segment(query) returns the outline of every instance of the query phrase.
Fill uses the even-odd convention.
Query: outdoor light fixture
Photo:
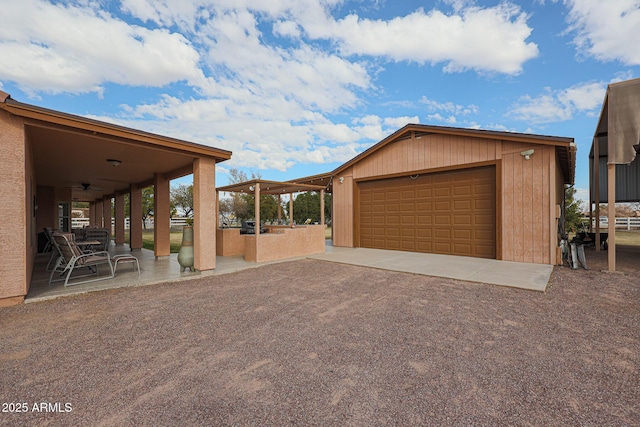
[[[344,177],[340,177],[339,180],[340,183],[342,184],[344,181]]]
[[[531,155],[533,154],[535,150],[534,149],[530,149],[528,150],[522,151],[520,154],[527,160],[529,160]]]
[[[120,160],[114,159],[106,159],[107,163],[108,163],[114,167],[115,167],[119,166],[122,162]]]
[[[249,190],[252,191],[254,191],[255,187],[253,186],[249,186]]]

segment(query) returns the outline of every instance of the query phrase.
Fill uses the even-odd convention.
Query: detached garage
[[[333,242],[335,246],[375,248],[454,255],[546,264],[560,264],[559,233],[563,228],[564,188],[574,182],[576,148],[572,138],[557,137],[409,124],[332,172],[333,214]]]

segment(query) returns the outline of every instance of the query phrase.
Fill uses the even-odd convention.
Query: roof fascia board
[[[66,127],[92,132],[96,135],[100,134],[132,140],[190,153],[205,157],[214,157],[218,162],[230,159],[232,153],[229,151],[163,136],[120,126],[78,116],[24,104],[8,98],[4,103],[0,103],[0,107],[14,115]]]

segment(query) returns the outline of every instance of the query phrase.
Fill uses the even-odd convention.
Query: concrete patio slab
[[[525,263],[467,257],[375,249],[359,248],[346,248],[327,246],[327,253],[308,256],[313,259],[346,264],[363,266],[387,270],[470,281],[544,292],[547,287],[553,269],[551,265]]]

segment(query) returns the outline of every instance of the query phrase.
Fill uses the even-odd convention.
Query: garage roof
[[[530,134],[449,127],[414,124],[408,124],[336,169],[332,172],[298,179],[294,181],[308,183],[314,181],[328,185],[331,183],[330,178],[379,150],[390,143],[414,137],[418,137],[431,134],[443,134],[481,138],[486,138],[553,146],[557,147],[557,151],[566,184],[574,184],[575,174],[576,148],[573,138]]]

